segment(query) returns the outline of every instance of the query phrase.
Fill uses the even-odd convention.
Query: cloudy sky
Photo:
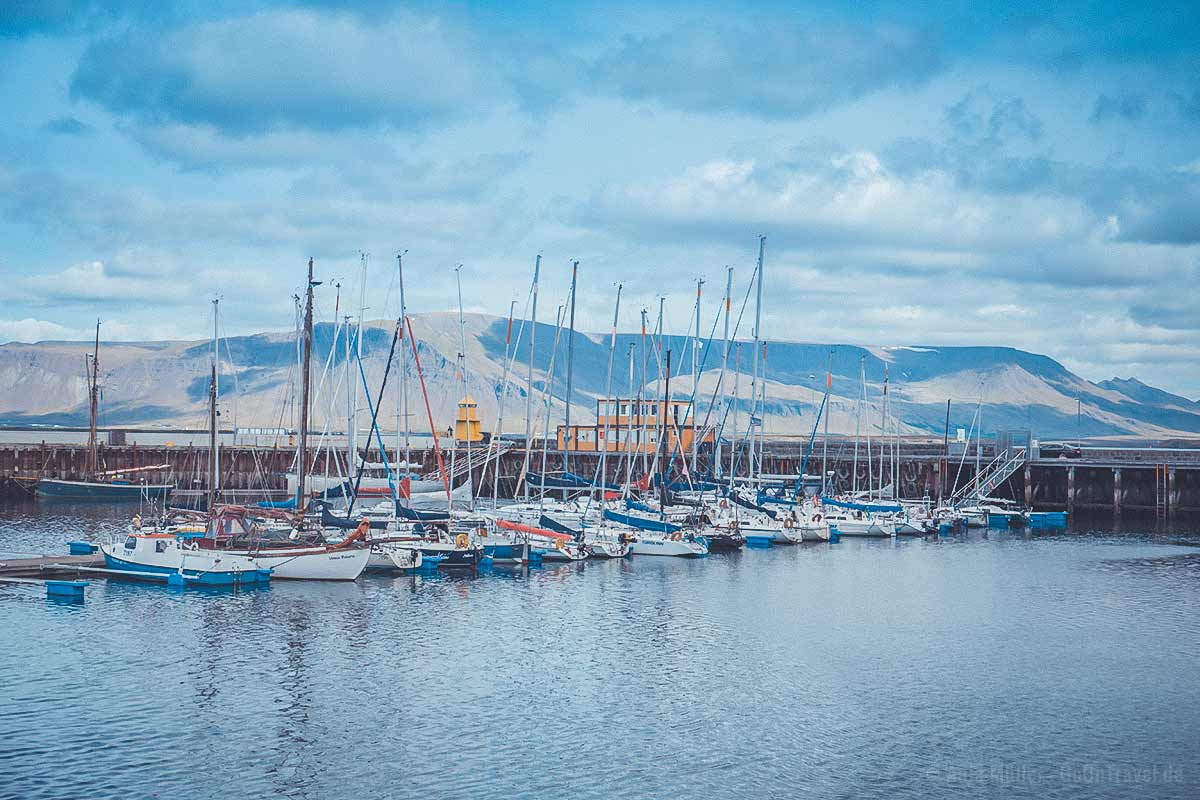
[[[513,3],[180,3],[20,1],[0,6],[0,341],[81,336],[98,315],[109,338],[204,336],[210,298],[220,294],[227,332],[288,328],[306,258],[314,256],[319,277],[357,287],[360,253],[369,253],[369,315],[395,311],[395,253],[404,248],[411,311],[449,309],[455,304],[453,267],[461,262],[467,309],[501,314],[526,293],[535,254],[544,255],[543,320],[564,297],[570,258],[581,259],[580,325],[607,330],[616,281],[626,282],[622,328],[636,328],[637,309],[665,293],[669,328],[686,328],[697,276],[707,278],[705,316],[713,312],[729,264],[743,292],[761,234],[767,235],[765,335],[781,339],[862,343],[1010,345],[1049,354],[1090,379],[1131,375],[1192,397],[1200,396],[1200,305],[1200,11],[1194,2],[993,4],[954,2],[755,4],[751,11],[719,3],[554,4],[548,11]],[[333,292],[322,287],[320,314],[333,315]]]

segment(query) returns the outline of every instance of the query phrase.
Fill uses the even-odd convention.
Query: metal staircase
[[[955,492],[951,498],[952,502],[957,503],[968,498],[989,496],[990,492],[1002,484],[1024,465],[1028,458],[1028,447],[1021,445],[1004,448],[966,484]]]
[[[452,482],[459,477],[477,471],[483,464],[499,457],[516,446],[515,442],[503,439],[498,442],[490,445],[484,445],[478,448],[472,448],[470,464],[465,457],[465,447],[459,447],[459,453],[451,477]],[[432,480],[441,480],[441,472],[435,469],[425,477]],[[449,471],[451,458],[449,453],[443,451],[443,462]]]

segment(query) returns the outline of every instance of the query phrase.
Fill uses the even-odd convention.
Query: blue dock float
[[[47,598],[61,599],[82,602],[85,598],[86,581],[80,580],[45,580]]]
[[[1034,512],[1029,514],[1029,527],[1041,529],[1046,528],[1067,528],[1068,512]]]
[[[94,555],[98,550],[97,546],[88,542],[80,541],[72,541],[68,543],[69,550],[69,554],[74,556],[79,555]]]

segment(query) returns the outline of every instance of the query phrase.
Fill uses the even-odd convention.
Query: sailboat
[[[364,519],[350,536],[337,543],[328,543],[321,529],[308,526],[303,516],[308,458],[308,439],[313,318],[313,288],[320,283],[313,280],[313,262],[311,258],[308,263],[304,324],[302,332],[301,412],[297,458],[298,479],[295,500],[296,515],[282,509],[250,508],[217,504],[218,474],[214,469],[208,518],[208,535],[197,542],[200,546],[251,557],[261,567],[272,569],[276,578],[304,580],[356,580],[366,567],[371,555],[366,539],[370,529],[369,520]],[[212,443],[215,465],[220,448],[214,435]],[[212,423],[215,431],[215,383],[214,379]]]
[[[97,320],[94,351],[85,357],[89,402],[89,426],[87,476],[85,480],[39,478],[34,491],[38,497],[58,500],[116,502],[121,501],[165,501],[174,487],[169,484],[152,484],[129,479],[133,474],[170,468],[167,464],[121,470],[99,470],[99,460],[97,422],[99,407],[99,363],[100,321]]]
[[[268,583],[272,573],[270,569],[265,569],[253,558],[221,551],[199,549],[191,536],[203,535],[175,527],[142,528],[139,519],[127,535],[113,538],[99,546],[107,569],[130,578],[146,580],[159,580],[178,585],[223,586],[236,586]]]

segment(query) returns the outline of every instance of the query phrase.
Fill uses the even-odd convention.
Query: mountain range
[[[986,434],[1008,429],[1030,429],[1035,438],[1117,437],[1160,439],[1200,435],[1200,404],[1129,378],[1091,383],[1049,357],[1006,347],[862,346],[772,341],[765,346],[765,434],[806,435],[812,430],[830,371],[829,431],[840,433],[880,433],[885,389],[890,410],[888,432],[942,436],[946,423],[946,402],[950,401],[950,432],[979,423]],[[516,322],[511,338],[520,339],[504,393],[507,320],[483,314],[467,314],[461,335],[457,313],[416,314],[411,319],[432,415],[439,431],[451,426],[456,402],[466,393],[476,398],[484,430],[496,430],[501,396],[505,397],[503,431],[524,432],[529,327]],[[212,343],[205,341],[101,342],[101,425],[205,427]],[[87,387],[84,364],[91,343],[49,341],[0,344],[0,423],[79,425],[87,422]],[[298,349],[294,333],[271,332],[225,338],[219,343],[222,427],[296,427]],[[345,339],[331,323],[315,326],[312,363],[313,429],[345,429],[347,375],[360,389],[364,378],[385,430],[399,424],[400,359],[397,353],[381,398],[380,389],[393,339],[394,322],[373,322],[363,326],[361,375],[354,358],[346,370]],[[681,400],[693,392],[691,339],[665,336],[661,356],[637,334],[617,334],[612,371],[613,395],[630,396],[645,373],[644,391],[654,398],[660,390],[659,365],[669,350],[672,360],[671,396]],[[715,422],[725,415],[727,432],[733,423],[721,402],[709,413],[710,399],[739,394],[738,430],[746,431],[754,345],[742,341],[732,348],[722,380],[722,342],[700,347],[699,414]],[[572,360],[572,420],[590,424],[608,380],[610,336],[577,332]],[[550,426],[562,420],[567,386],[567,334],[561,332],[556,350],[554,325],[537,325],[533,373],[535,435],[543,429],[543,390],[550,384]],[[409,356],[405,370],[411,429],[428,432],[429,425],[415,365]],[[368,402],[360,400],[359,427],[369,427]],[[457,366],[461,346],[463,371]]]

